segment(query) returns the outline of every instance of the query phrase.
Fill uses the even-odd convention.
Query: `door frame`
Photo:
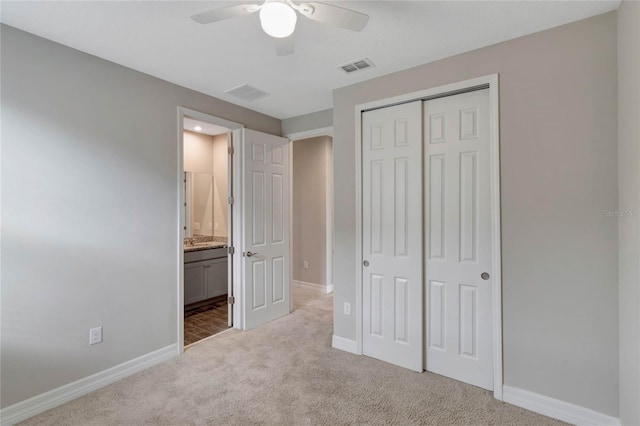
[[[503,400],[503,357],[502,334],[502,296],[500,192],[499,109],[499,74],[493,74],[480,77],[361,104],[355,106],[356,153],[355,157],[356,181],[355,189],[356,193],[356,288],[355,310],[356,328],[356,353],[363,355],[363,281],[362,212],[362,113],[368,110],[383,108],[413,101],[458,94],[480,86],[488,86],[489,91],[490,127],[490,161],[492,246],[492,322],[493,344],[493,369],[494,399]],[[424,188],[423,198],[428,189]],[[423,304],[423,319],[425,311]],[[423,344],[423,359],[425,349]],[[425,329],[425,342],[427,330]]]
[[[331,176],[332,185],[326,185],[326,196],[327,202],[325,208],[326,218],[325,231],[326,253],[326,264],[325,271],[327,283],[325,289],[327,294],[333,293],[334,284],[333,281],[333,272],[334,232],[334,203],[333,196],[334,192],[333,183],[333,176]],[[329,136],[332,140],[331,168],[328,161],[326,169],[327,175],[326,184],[329,180],[329,176],[328,172],[333,170],[333,126],[325,127],[287,134],[282,136],[289,139],[291,147],[289,154],[289,158],[291,167],[290,174],[290,193],[293,194],[293,182],[294,178],[293,169],[293,143],[301,140],[324,136]],[[290,198],[290,235],[291,239],[290,246],[291,253],[293,253],[293,195]],[[291,280],[293,283],[293,264],[291,261]],[[291,306],[290,310],[293,311],[293,297],[291,297]]]
[[[233,150],[232,161],[232,178],[230,187],[231,193],[227,196],[234,197],[234,202],[231,208],[232,212],[231,219],[232,225],[228,232],[232,244],[234,244],[235,250],[231,256],[232,260],[232,281],[233,295],[236,301],[232,309],[233,328],[242,329],[242,303],[240,303],[242,292],[242,269],[241,248],[238,243],[243,241],[242,236],[241,216],[242,188],[241,157],[244,125],[182,106],[177,107],[177,173],[176,180],[178,187],[178,216],[177,239],[176,243],[178,256],[177,299],[177,330],[179,354],[184,352],[184,268],[183,229],[185,225],[184,209],[185,195],[183,180],[184,172],[184,118],[188,117],[201,121],[225,127],[231,131],[233,136],[228,143]]]

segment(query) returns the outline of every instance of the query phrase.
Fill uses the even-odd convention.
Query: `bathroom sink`
[[[199,242],[191,244],[185,244],[184,246],[184,250],[187,251],[192,251],[205,249],[212,248],[219,248],[226,247],[226,243],[218,242],[209,241],[205,242]]]

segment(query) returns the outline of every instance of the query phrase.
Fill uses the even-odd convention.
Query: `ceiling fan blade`
[[[362,13],[332,5],[316,2],[304,3],[299,5],[298,11],[308,18],[319,22],[354,31],[361,31],[366,25],[369,19],[368,15]]]
[[[294,53],[295,49],[295,44],[294,35],[289,36],[284,38],[276,38],[276,52],[277,56],[286,56]]]
[[[200,13],[192,16],[191,19],[201,24],[207,24],[224,20],[252,14],[260,9],[260,5],[256,4],[242,4],[215,9]]]

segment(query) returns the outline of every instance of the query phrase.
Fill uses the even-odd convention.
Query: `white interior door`
[[[423,371],[422,250],[422,104],[417,102],[395,106],[363,113],[362,141],[363,223],[363,354],[417,371]]]
[[[230,302],[234,294],[234,254],[229,251],[228,260],[228,302]],[[233,203],[229,202],[227,205],[227,242],[230,247],[234,247],[233,218]],[[232,155],[227,155],[227,182],[228,196],[233,196],[233,166]],[[234,308],[234,304],[232,303],[228,303],[228,326],[233,327]],[[233,140],[233,131],[227,131],[227,141],[228,149],[233,149],[234,145]]]
[[[427,338],[426,365],[427,370],[487,389],[493,390],[491,230],[489,98],[487,89],[424,102],[424,115],[426,158],[425,186],[428,196],[425,200],[426,222],[426,288],[425,297],[427,310],[426,321]]]
[[[243,141],[243,263],[243,298],[244,328],[249,329],[290,313],[290,285],[289,206],[290,188],[289,141],[284,138],[245,129]]]

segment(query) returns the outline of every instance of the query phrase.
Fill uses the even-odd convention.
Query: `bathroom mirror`
[[[214,235],[214,212],[213,208],[214,188],[214,179],[213,175],[201,173],[185,172],[185,177],[184,181],[185,185],[185,233],[184,238],[190,238]]]

